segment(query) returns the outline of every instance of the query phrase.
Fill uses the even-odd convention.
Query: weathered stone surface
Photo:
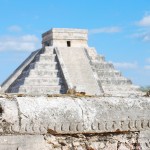
[[[7,100],[4,98],[0,98],[0,112],[1,110],[0,115],[0,134],[5,134],[10,133],[19,132],[20,128],[19,123],[19,115],[18,115],[19,113],[18,106],[16,101]]]
[[[33,135],[35,136],[27,135],[16,135],[12,136],[8,135],[10,136],[0,136],[0,149],[3,150],[35,150],[33,149],[38,150],[49,150],[49,147],[48,149],[47,144],[42,135]]]
[[[78,150],[123,150],[142,149],[147,150],[148,148],[149,147],[144,147],[138,142],[139,138],[139,134],[130,132],[128,133],[114,134],[101,135],[103,134],[91,135],[78,135],[78,134],[74,136],[70,135],[66,135],[62,136],[62,135],[57,136],[51,135],[26,135],[0,136],[0,146],[1,150],[34,150],[32,149],[41,150],[54,150],[52,149],[59,150],[69,150],[73,149]]]
[[[44,134],[48,133],[55,134],[64,134],[87,133],[95,133],[114,132],[137,131],[141,131],[150,130],[150,115],[150,99],[143,97],[136,97],[132,98],[126,97],[82,97],[75,98],[66,96],[62,97],[30,97],[16,97],[11,101],[5,98],[0,98],[0,104],[3,111],[1,115],[1,120],[0,125],[5,132],[6,133],[16,133],[18,132],[26,134]]]
[[[70,76],[70,80],[72,87],[70,88],[76,87],[76,91],[82,92],[86,92],[87,94],[94,95],[100,95],[102,92],[99,87],[97,80],[94,77],[93,72],[88,59],[85,53],[85,52],[84,48],[68,48],[58,47],[57,49],[57,53],[58,53],[61,55],[64,65],[65,66],[68,73],[69,78]]]
[[[150,131],[146,131],[148,130],[144,131],[141,131],[139,136],[139,140],[138,140],[141,146],[144,150],[149,150],[150,148]],[[149,125],[150,125],[150,124],[149,123]]]
[[[73,47],[85,47],[89,46],[87,44],[87,32],[89,31],[82,29],[71,29],[67,28],[69,29],[58,28],[54,28],[42,34],[43,41],[42,39],[42,41],[43,47],[48,45],[50,46],[67,47],[67,41],[71,42],[70,43],[70,46]]]
[[[97,54],[95,49],[93,48],[88,48],[90,47],[86,48],[85,48],[88,57],[94,73],[95,77],[99,83],[99,85],[103,91],[105,93],[116,96],[123,96],[133,94],[140,95],[144,94],[143,93],[139,91],[139,87],[131,84],[133,83],[128,79],[122,76],[121,72],[117,71],[114,67],[113,64],[105,61],[105,57]]]
[[[22,97],[17,97],[17,95],[8,95],[9,99],[5,97],[0,99],[0,128],[0,149],[5,150],[18,150],[16,149],[29,150],[35,149],[44,150],[79,149],[88,150],[86,149],[95,150],[99,149],[110,150],[128,150],[141,148],[145,150],[149,149],[150,131],[150,98],[140,97],[88,97],[70,97],[66,96],[60,97],[28,97],[30,96]]]

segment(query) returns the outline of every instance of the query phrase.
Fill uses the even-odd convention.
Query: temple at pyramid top
[[[54,28],[42,34],[42,43],[43,47],[48,46],[65,47],[88,47],[87,40],[88,34],[87,36],[88,31],[87,30],[79,29],[68,29]]]
[[[88,34],[88,30],[78,29],[66,29],[54,28],[42,34],[42,48],[31,53],[31,54],[12,74],[1,86],[1,91],[8,93],[20,93],[36,95],[55,94],[65,94],[68,89],[74,89],[78,92],[84,92],[89,95],[102,95],[100,94],[120,95],[122,96],[132,94],[139,94],[138,87],[133,85],[130,80],[122,76],[122,74],[114,68],[113,64],[106,62],[104,56],[98,54],[94,48],[88,46],[87,40]]]

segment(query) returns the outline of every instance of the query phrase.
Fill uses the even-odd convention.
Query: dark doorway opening
[[[71,41],[67,41],[67,47],[71,47]]]
[[[45,42],[45,46],[50,46],[49,42]]]

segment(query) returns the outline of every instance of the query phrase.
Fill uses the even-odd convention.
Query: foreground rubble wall
[[[146,135],[138,132],[131,132],[124,134],[126,133],[114,134],[116,133],[108,134],[99,134],[85,135],[81,134],[73,135],[16,135],[0,136],[0,146],[1,150],[54,150],[52,149],[59,150],[142,150],[149,150],[150,148],[149,140],[145,138],[140,138],[140,134],[141,135],[145,136]]]
[[[22,97],[18,97],[14,95],[5,96],[0,97],[0,143],[1,149],[16,149],[14,150],[21,149],[37,149],[72,149],[70,148],[79,149],[109,149],[122,149],[131,149],[131,147],[141,147],[145,149],[150,149],[150,144],[149,142],[150,138],[150,98],[138,97],[133,95],[128,97],[81,97],[68,96],[54,97],[28,97],[30,96]]]

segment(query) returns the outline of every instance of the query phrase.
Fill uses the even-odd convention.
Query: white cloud
[[[147,65],[145,66],[144,67],[145,70],[150,70],[150,65]]]
[[[10,36],[0,37],[0,51],[5,51],[9,50],[18,51],[31,51],[36,50],[39,46],[39,39],[34,35],[25,35],[18,37]]]
[[[136,25],[140,26],[138,30],[136,31],[138,32],[130,36],[138,39],[139,39],[145,42],[150,42],[150,29],[149,31],[150,23],[150,14],[148,13],[146,13],[146,14],[140,21],[136,22]]]
[[[8,27],[8,30],[12,32],[19,32],[23,29],[19,26],[15,25]]]
[[[92,34],[105,33],[114,33],[121,32],[121,28],[119,27],[114,27],[116,26],[112,27],[106,27],[95,29],[88,30],[90,31],[88,32]]]
[[[147,32],[143,32],[134,34],[131,36],[134,37],[140,39],[145,42],[150,42],[150,32],[148,30]]]
[[[143,17],[138,23],[138,25],[146,27],[146,26],[150,26],[150,15],[147,15]]]
[[[133,63],[127,62],[112,62],[113,64],[116,68],[129,69],[136,69],[138,66],[137,62],[131,62]]]

